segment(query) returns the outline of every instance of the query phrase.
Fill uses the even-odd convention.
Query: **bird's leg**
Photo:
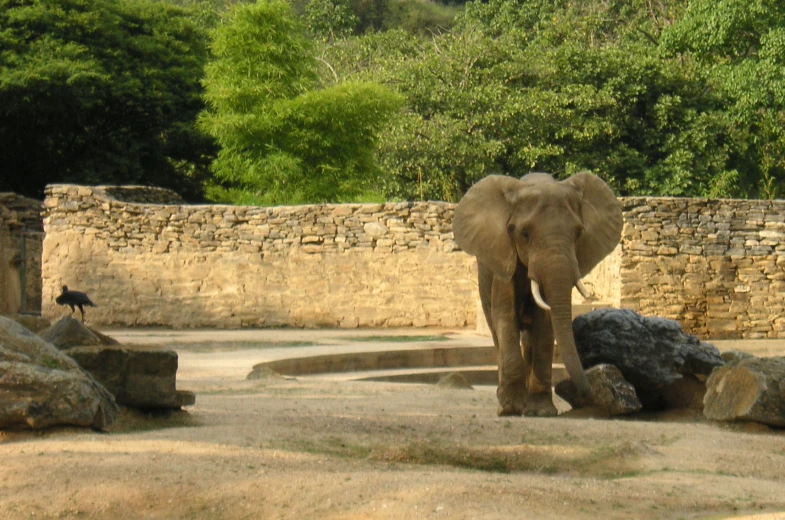
[[[73,305],[69,305],[70,309],[71,307],[71,312],[69,316],[72,316],[75,311],[75,307]]]
[[[84,323],[85,320],[84,315],[84,311],[82,305],[78,305],[81,315],[82,319],[82,323]]]

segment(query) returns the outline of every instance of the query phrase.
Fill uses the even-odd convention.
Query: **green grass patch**
[[[43,355],[40,360],[41,364],[48,368],[53,369],[61,369],[62,367],[61,362],[55,358],[47,355]]]
[[[394,343],[423,342],[437,342],[446,341],[450,338],[442,335],[403,335],[399,336],[351,336],[336,338],[342,340],[356,342],[371,342]]]
[[[425,442],[419,441],[379,453],[378,459],[390,462],[398,462],[425,465],[444,465],[466,469],[498,473],[508,473],[517,469],[515,462],[511,457],[493,450],[479,450],[456,446],[445,446],[440,442]]]

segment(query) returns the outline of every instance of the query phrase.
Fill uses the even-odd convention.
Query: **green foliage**
[[[340,80],[373,79],[392,86],[407,98],[407,111],[393,120],[381,137],[380,160],[386,174],[383,187],[387,195],[395,198],[456,200],[473,182],[490,173],[521,175],[531,171],[548,171],[562,177],[587,169],[607,179],[618,193],[682,196],[741,196],[759,192],[749,189],[753,179],[765,179],[779,168],[772,153],[765,155],[773,165],[762,171],[757,165],[768,164],[749,152],[763,131],[736,123],[730,86],[741,84],[730,80],[726,89],[718,89],[717,66],[688,53],[677,54],[665,43],[689,15],[685,1],[614,0],[599,2],[495,0],[468,4],[455,29],[426,41],[398,36],[368,35],[335,43],[324,51],[324,58]],[[778,100],[774,89],[782,85],[776,68],[751,76],[768,88],[759,97]],[[777,32],[770,32],[761,41],[771,42],[767,56],[777,55]],[[745,86],[737,92],[739,100],[759,90]],[[769,193],[776,192],[777,182],[768,182]],[[755,26],[770,26],[776,15]],[[769,131],[778,128],[772,115]]]
[[[400,105],[399,98],[387,89],[373,83],[347,82],[324,88],[318,84],[315,59],[303,29],[294,18],[287,3],[280,0],[263,0],[254,5],[238,6],[226,21],[214,31],[212,43],[214,58],[206,68],[205,88],[209,109],[200,116],[200,125],[219,141],[222,148],[213,164],[213,171],[218,182],[210,188],[210,197],[220,200],[246,203],[283,204],[350,200],[373,187],[378,173],[373,153],[378,131]]]
[[[413,35],[429,35],[447,31],[454,25],[456,16],[458,12],[458,8],[429,1],[413,0],[389,0],[381,26],[383,30],[402,29]]]
[[[0,0],[0,159],[7,174],[0,177],[0,188],[39,197],[47,182],[152,184],[171,187],[193,200],[205,195],[217,201],[270,204],[378,199],[458,199],[472,183],[490,173],[520,174],[546,170],[560,177],[587,169],[605,178],[619,194],[772,198],[785,196],[785,4],[772,0],[495,0],[468,2],[465,7],[420,0],[203,0]],[[213,57],[206,69],[208,40]]]
[[[695,60],[706,72],[712,89],[724,100],[727,123],[734,139],[733,155],[728,159],[738,172],[735,180],[737,194],[744,196],[771,198],[785,195],[780,188],[785,182],[785,4],[769,0],[727,0],[719,3],[702,0],[693,0],[683,18],[663,34],[663,47],[685,59]]]
[[[192,199],[201,197],[201,184],[213,151],[212,141],[195,130],[192,123],[202,107],[200,79],[206,54],[205,33],[194,20],[194,12],[162,3],[140,0],[0,0],[0,157],[5,173],[0,180],[0,188],[40,198],[45,184],[59,182],[130,184],[135,183],[171,187]]]
[[[338,38],[346,37],[353,32],[359,20],[351,8],[348,0],[309,0],[305,7],[307,26],[311,33],[325,41],[333,41]]]

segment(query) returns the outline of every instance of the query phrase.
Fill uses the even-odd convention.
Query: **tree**
[[[277,204],[349,200],[375,188],[378,172],[374,156],[377,133],[400,105],[399,97],[375,83],[351,82],[324,88],[319,83],[313,49],[301,26],[293,16],[289,4],[282,0],[261,0],[257,4],[237,6],[228,18],[213,32],[211,48],[214,57],[206,68],[206,97],[209,107],[200,117],[200,125],[220,142],[221,149],[212,167],[217,183],[210,190],[210,196],[219,200],[248,203]]]
[[[620,194],[699,196],[733,195],[735,174],[733,159],[741,145],[724,115],[725,99],[710,87],[710,77],[698,62],[661,51],[659,36],[682,9],[679,1],[671,10],[659,2],[620,0],[593,2],[491,0],[487,3],[471,3],[453,31],[423,40],[387,35],[367,35],[334,44],[324,53],[336,76],[345,80],[372,79],[391,86],[406,97],[406,111],[384,130],[379,156],[386,173],[384,188],[388,197],[455,200],[473,183],[489,173],[521,175],[530,171],[549,171],[561,178],[586,169],[600,175]]]
[[[309,0],[305,7],[305,11],[308,29],[317,37],[326,41],[330,41],[350,35],[358,23],[358,19],[351,8],[348,0]]]
[[[192,11],[157,2],[141,0],[0,0],[0,160],[6,173],[0,178],[0,189],[41,198],[45,184],[61,182],[124,184],[135,183],[172,187],[190,199],[201,199],[201,183],[214,150],[213,142],[194,128],[193,123],[202,106],[200,81],[206,56],[206,34],[193,20]]]
[[[678,55],[682,60],[694,60],[707,71],[711,88],[726,101],[726,119],[738,144],[730,161],[736,171],[736,195],[769,198],[785,196],[785,127],[785,4],[772,0],[728,0],[721,2],[693,0],[683,17],[663,34],[663,48]]]

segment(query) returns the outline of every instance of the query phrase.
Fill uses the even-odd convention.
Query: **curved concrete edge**
[[[350,375],[342,379],[346,380],[384,382],[407,383],[435,384],[443,377],[451,373],[461,373],[471,385],[483,385],[496,386],[498,382],[498,370],[496,366],[488,366],[486,367],[452,367],[435,370],[412,370],[389,374],[390,371],[356,374],[354,378]],[[552,385],[557,385],[560,381],[570,378],[563,364],[554,364],[552,374]]]
[[[492,346],[478,347],[436,347],[427,349],[380,351],[332,354],[300,358],[281,359],[257,364],[245,379],[255,379],[266,376],[271,371],[284,375],[302,375],[322,373],[357,372],[391,369],[452,367],[496,365],[497,361],[496,349]]]

